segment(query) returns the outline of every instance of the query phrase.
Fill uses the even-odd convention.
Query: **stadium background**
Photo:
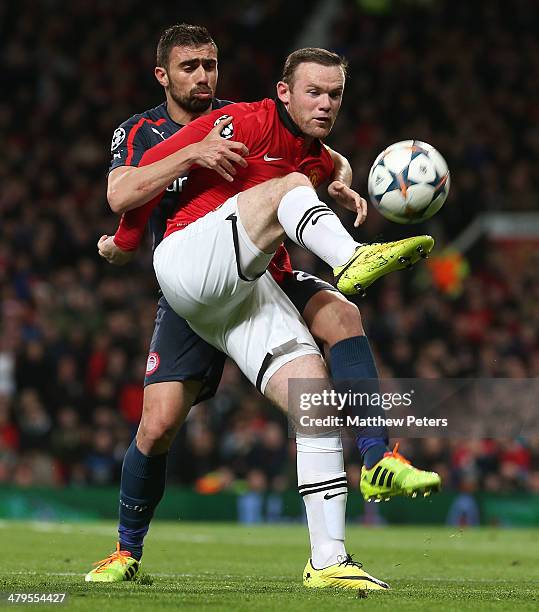
[[[240,101],[271,96],[285,55],[295,47],[315,44],[332,48],[349,58],[350,72],[341,115],[328,142],[352,161],[356,189],[365,194],[367,172],[377,153],[387,144],[410,137],[430,142],[444,154],[453,175],[449,201],[429,227],[443,252],[481,214],[504,213],[503,241],[493,240],[487,228],[455,244],[465,246],[415,273],[396,274],[380,282],[359,304],[383,377],[539,377],[539,281],[534,217],[517,217],[536,208],[539,183],[539,77],[538,8],[532,1],[459,3],[447,1],[342,0],[338,2],[274,1],[183,2],[174,10],[131,0],[73,0],[65,12],[63,1],[21,1],[0,6],[0,88],[7,94],[0,103],[0,132],[4,143],[0,168],[0,472],[2,516],[54,516],[62,511],[53,503],[68,491],[98,499],[100,490],[107,492],[101,506],[114,516],[121,463],[140,416],[145,359],[155,311],[156,291],[149,247],[127,268],[115,269],[98,258],[95,245],[99,235],[112,232],[117,223],[105,200],[110,138],[117,125],[132,114],[160,103],[164,97],[153,77],[154,50],[161,29],[180,20],[208,26],[220,48],[219,97]],[[218,396],[194,409],[170,456],[168,481],[209,498],[218,490],[230,494],[238,517],[243,521],[279,520],[287,511],[288,493],[295,485],[294,449],[282,417],[245,383],[234,364],[228,364]],[[539,437],[531,436],[508,440],[403,440],[401,448],[419,466],[441,471],[454,513],[437,512],[437,521],[476,522],[479,518],[474,500],[487,493],[518,504],[514,516],[539,493]],[[390,224],[372,210],[358,237],[368,240],[406,236],[411,229]],[[295,267],[327,276],[312,255],[291,247]],[[357,450],[346,449],[351,487],[357,486],[360,466]],[[18,502],[37,487],[51,487],[52,495],[43,489],[28,508]],[[491,520],[509,520],[503,510]],[[526,520],[539,521],[537,508]],[[364,520],[379,520],[367,512]]]

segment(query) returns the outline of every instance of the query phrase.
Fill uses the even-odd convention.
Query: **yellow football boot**
[[[434,240],[431,236],[423,235],[392,242],[367,244],[359,246],[352,257],[342,266],[333,269],[337,288],[343,295],[364,295],[366,288],[379,278],[391,272],[411,267],[422,258],[427,258],[434,245]]]
[[[324,588],[331,587],[344,589],[381,590],[386,590],[390,588],[388,584],[370,575],[362,569],[362,564],[353,560],[350,554],[342,561],[322,569],[316,569],[313,567],[310,559],[307,563],[303,575],[303,583],[306,588]]]

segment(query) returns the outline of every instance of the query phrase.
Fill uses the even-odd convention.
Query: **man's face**
[[[322,139],[328,135],[332,128],[338,114],[342,100],[345,81],[344,72],[340,66],[326,66],[310,62],[300,64],[295,71],[291,87],[282,82],[278,83],[277,88],[279,99],[286,105],[291,117],[305,135]]]
[[[161,84],[167,87],[170,95],[177,105],[189,113],[198,114],[205,112],[210,107],[213,96],[214,98],[218,75],[217,62],[217,53],[215,47],[211,44],[206,44],[198,47],[173,47],[169,57],[169,65],[166,73],[160,77],[158,73],[159,68],[156,68],[156,76]],[[161,80],[166,78],[166,84]]]

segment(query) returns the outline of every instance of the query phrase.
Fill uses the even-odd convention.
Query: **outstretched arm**
[[[356,219],[353,227],[357,227],[365,221],[367,214],[367,204],[366,200],[350,187],[352,183],[352,168],[347,158],[332,149],[326,145],[324,145],[332,158],[334,165],[334,170],[331,182],[328,187],[328,193],[340,206],[357,213]]]

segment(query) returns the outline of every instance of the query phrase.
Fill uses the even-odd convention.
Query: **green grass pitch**
[[[358,598],[353,592],[332,590],[310,591],[301,586],[301,574],[308,555],[307,532],[303,525],[241,526],[229,524],[173,523],[154,522],[146,543],[142,578],[139,582],[108,585],[84,583],[84,575],[94,561],[106,556],[114,546],[115,525],[111,523],[23,523],[2,521],[0,525],[0,593],[25,592],[68,592],[68,600],[63,609],[105,612],[169,610],[224,611],[332,611],[379,610],[420,611],[539,610],[539,530],[507,530],[484,528],[462,530],[438,527],[398,527],[376,528],[349,526],[347,532],[348,548],[369,572],[391,583],[391,592],[370,592],[366,598]]]

